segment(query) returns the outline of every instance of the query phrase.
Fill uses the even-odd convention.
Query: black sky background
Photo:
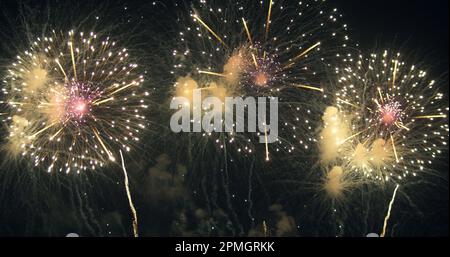
[[[448,94],[449,40],[449,1],[445,0],[382,0],[372,1],[350,0],[330,0],[336,4],[344,15],[346,21],[350,28],[352,38],[359,42],[361,49],[389,48],[394,47],[400,50],[404,50],[405,54],[425,59],[419,60],[431,65],[430,70],[431,74],[435,76],[444,76],[447,82],[445,90]]]

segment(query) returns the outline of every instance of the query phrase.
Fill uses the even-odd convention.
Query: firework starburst
[[[126,48],[121,48],[109,38],[102,38],[94,33],[75,32],[61,33],[53,31],[49,37],[36,38],[29,49],[18,55],[8,70],[8,75],[4,78],[3,97],[9,113],[5,121],[9,129],[9,136],[3,148],[11,158],[22,156],[32,159],[36,166],[45,165],[49,172],[54,169],[67,172],[88,169],[116,160],[116,152],[120,149],[128,152],[139,139],[139,134],[145,127],[145,119],[141,111],[146,108],[141,85],[145,79],[138,72],[138,65],[133,63]]]
[[[322,162],[327,163],[342,163],[345,172],[359,174],[359,179],[374,181],[385,183],[389,181],[399,183],[411,176],[417,176],[423,172],[431,171],[431,164],[444,151],[448,149],[447,143],[448,137],[448,112],[449,108],[444,96],[436,85],[436,81],[427,77],[427,72],[414,65],[410,66],[402,60],[402,56],[386,51],[379,54],[373,54],[368,58],[361,56],[355,63],[337,71],[338,79],[338,90],[335,96],[336,106],[328,109],[334,111],[332,117],[324,115],[324,126],[321,131],[320,143],[322,151]]]

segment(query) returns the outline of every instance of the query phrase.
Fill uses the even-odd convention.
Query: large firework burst
[[[93,32],[85,33],[72,30],[66,33],[54,31],[47,37],[37,37],[28,50],[20,53],[8,69],[8,74],[3,80],[3,102],[8,108],[5,120],[9,130],[9,135],[3,148],[12,157],[25,156],[33,161],[36,166],[46,166],[49,172],[55,170],[69,172],[95,168],[108,162],[116,160],[119,149],[127,151],[139,140],[139,134],[145,127],[144,116],[140,113],[147,107],[143,99],[146,93],[141,90],[143,76],[139,74],[137,65],[132,60],[127,51],[109,38],[99,36]]]
[[[313,137],[307,138],[303,132],[310,129],[311,124],[305,114],[311,111],[308,106],[313,106],[324,97],[322,76],[337,56],[347,56],[348,38],[345,33],[347,28],[341,21],[341,16],[336,9],[331,8],[325,1],[298,1],[300,2],[275,1],[194,1],[178,21],[182,27],[179,33],[179,46],[173,52],[175,61],[173,73],[177,79],[172,96],[181,96],[188,100],[184,105],[193,106],[193,90],[200,89],[204,96],[214,96],[222,100],[226,97],[278,97],[278,108],[277,124],[279,128],[278,140],[273,144],[259,142],[260,137],[266,137],[271,131],[264,126],[254,133],[218,132],[184,134],[180,136],[180,152],[186,152],[188,163],[188,181],[192,183],[195,192],[202,192],[207,204],[214,206],[222,205],[227,211],[231,221],[238,230],[243,231],[241,224],[248,218],[251,227],[257,222],[252,213],[253,200],[252,193],[257,187],[261,195],[266,195],[265,187],[261,185],[261,177],[272,164],[278,172],[287,166],[297,169],[307,165],[299,158],[292,161],[290,154],[308,149],[313,143]],[[234,212],[234,207],[244,205],[248,210],[245,216]],[[248,188],[248,194],[240,195],[236,193],[240,187]],[[245,119],[250,111],[248,107],[241,113],[235,113]],[[224,108],[222,117],[235,110]],[[207,109],[201,111],[206,115],[213,110]],[[232,126],[238,126],[237,119]]]
[[[336,71],[338,89],[334,96],[335,106],[328,107],[323,117],[324,125],[320,132],[319,142],[322,162],[329,165],[337,165],[343,168],[342,174],[351,174],[360,181],[371,181],[383,184],[389,182],[399,183],[411,176],[417,176],[424,172],[431,172],[433,161],[438,158],[440,154],[448,149],[448,103],[438,87],[438,82],[427,77],[427,72],[419,66],[407,64],[400,54],[385,51],[378,54],[371,54],[368,58],[361,56],[353,63]]]
[[[347,52],[348,38],[346,34],[347,26],[341,23],[341,16],[336,8],[332,8],[323,1],[300,1],[296,3],[280,1],[193,1],[188,17],[183,16],[178,20],[184,27],[179,33],[181,47],[172,52],[177,61],[174,67],[174,74],[179,77],[174,94],[176,96],[191,96],[193,90],[200,88],[211,95],[221,98],[229,96],[275,96],[280,97],[280,125],[289,139],[281,136],[273,150],[291,153],[298,143],[305,148],[309,147],[311,139],[299,138],[297,131],[302,130],[298,126],[300,120],[304,121],[301,126],[309,126],[308,121],[301,118],[300,114],[308,111],[302,104],[312,101],[312,97],[322,98],[323,88],[321,76],[336,56],[345,56]],[[241,141],[236,133],[225,136],[227,140],[218,140],[220,147],[224,147],[224,142],[234,143],[233,147],[248,154],[255,150],[255,145],[249,137],[242,135]],[[266,145],[266,160],[268,154]]]

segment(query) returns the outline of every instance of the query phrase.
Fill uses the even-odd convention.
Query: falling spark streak
[[[263,229],[264,237],[267,237],[268,235],[268,230],[267,225],[265,220],[263,220]]]
[[[65,72],[58,59],[55,59],[55,61],[59,67],[62,72],[64,76],[66,81],[68,81],[68,78]]]
[[[339,98],[337,100],[341,102],[356,108],[358,108],[360,107],[347,101],[343,100]]]
[[[340,144],[342,144],[361,134],[368,130],[369,129],[365,129],[365,130],[359,132],[351,136],[340,142]]]
[[[394,65],[393,79],[392,84],[393,89],[395,86],[396,77],[398,62],[398,60],[395,60]]]
[[[408,131],[411,130],[409,128],[400,123],[396,122],[395,125],[400,128],[402,128]]]
[[[25,105],[28,103],[14,102],[7,102],[11,105]]]
[[[199,71],[199,74],[204,74],[217,76],[222,77],[226,77],[226,75],[220,73],[205,71]]]
[[[253,63],[254,62],[256,69],[258,69],[258,64],[255,56],[252,52]]]
[[[378,94],[379,92],[380,99],[383,104],[384,100],[384,99],[382,95],[381,89],[379,87],[377,88],[378,90]]]
[[[51,141],[58,135],[59,135],[60,132],[64,130],[64,126],[62,128],[57,131],[59,132],[57,132],[50,137],[50,141]],[[63,123],[63,125],[65,125],[68,120],[69,122],[69,119],[66,119]]]
[[[59,123],[56,122],[54,123],[53,123],[37,132],[34,134],[30,136],[29,137],[29,138],[33,138],[45,131]]]
[[[396,149],[394,140],[392,134],[390,134],[391,141],[394,153],[396,160],[397,163],[399,163],[399,161]]]
[[[383,230],[380,236],[381,237],[385,237],[386,230],[387,228],[387,224],[391,214],[392,207],[394,203],[399,186],[397,183],[395,190],[394,190],[392,198],[389,204],[388,211],[386,216],[384,220]]]
[[[111,153],[106,147],[101,138],[96,128],[93,128],[93,131],[96,136],[96,137],[105,151],[108,155],[110,160],[113,161],[115,161],[115,158]]]
[[[269,7],[267,16],[266,27],[265,40],[267,41],[269,33],[270,27],[271,16],[272,10],[273,1],[271,0],[269,2]]]
[[[193,16],[193,17],[198,20],[201,24],[202,25],[212,34],[215,38],[227,48],[228,48],[227,44],[223,41],[221,37],[217,34],[205,23],[196,15]]]
[[[122,87],[116,90],[109,94],[109,96],[113,95],[119,92],[124,90],[125,89],[129,87],[137,84],[137,83],[133,81],[134,82],[129,83],[129,84]]]
[[[413,117],[416,119],[426,119],[441,118],[447,118],[447,115],[429,115],[425,116],[421,116]]]
[[[322,43],[318,42],[317,43],[310,47],[300,54],[294,58],[292,59],[291,63],[285,66],[284,69],[285,69],[289,68],[295,64],[298,60],[299,59],[306,55],[307,53],[311,51]]]
[[[251,35],[246,22],[244,18],[242,18],[243,24],[247,34],[250,44],[253,45],[253,43]]]
[[[77,82],[77,74],[75,60],[74,55],[73,46],[72,42],[69,42],[70,49],[71,53],[72,64],[74,72],[74,77]]]
[[[115,100],[114,99],[114,97],[111,97],[100,101],[94,102],[92,103],[95,105],[99,105],[107,102]]]
[[[138,237],[138,224],[137,213],[134,205],[132,199],[129,187],[129,182],[127,173],[124,161],[123,155],[121,150],[119,151],[120,153],[121,158],[123,173],[124,171],[124,182],[127,195],[130,208],[133,215],[133,229],[134,237]]]
[[[62,128],[58,130],[55,134],[50,137],[49,140],[52,141],[57,135],[61,133],[61,132],[64,128],[63,126]]]
[[[377,99],[372,100],[375,102],[379,109],[380,108],[382,107],[380,103],[379,103]]]
[[[296,85],[296,87],[301,88],[313,90],[323,92],[323,89],[321,88],[311,86],[303,85]]]
[[[264,134],[265,138],[265,143],[266,157],[266,161],[270,161],[269,154],[269,149],[267,137],[267,128],[265,125],[265,131],[264,129],[265,136]]]

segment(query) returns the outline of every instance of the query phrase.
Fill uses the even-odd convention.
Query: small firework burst
[[[65,109],[64,110],[65,117],[63,117],[63,120],[69,120],[73,122],[77,125],[83,125],[86,121],[87,118],[94,118],[92,105],[93,105],[95,100],[101,99],[103,92],[99,91],[99,88],[86,84],[83,82],[69,82],[65,87],[69,92],[65,94],[66,98],[63,104]]]
[[[449,108],[444,96],[436,85],[435,80],[427,79],[427,73],[418,66],[407,66],[399,54],[392,54],[386,51],[380,55],[372,54],[369,59],[362,56],[352,65],[336,70],[338,78],[337,85],[339,89],[335,95],[336,106],[328,109],[334,111],[332,116],[325,114],[320,138],[321,160],[325,163],[339,163],[345,167],[345,172],[359,174],[359,179],[385,183],[391,181],[398,184],[410,176],[417,176],[421,173],[432,171],[432,163],[443,152],[448,150],[448,112]]]
[[[389,101],[379,105],[377,111],[379,115],[379,121],[387,127],[389,127],[402,122],[401,120],[403,115],[403,111],[400,103],[396,101],[388,100]]]
[[[270,54],[263,49],[260,44],[257,43],[249,48],[254,52],[250,54],[252,59],[253,63],[245,67],[242,73],[242,78],[240,82],[243,87],[251,87],[257,90],[271,89],[271,88],[275,87],[278,83],[282,82],[283,76],[281,63],[277,61],[278,57],[276,53]]]
[[[11,158],[26,156],[33,160],[35,166],[46,166],[49,172],[55,170],[68,172],[73,171],[79,172],[86,169],[94,169],[116,159],[115,153],[120,149],[128,152],[139,139],[139,134],[145,127],[145,118],[141,113],[146,107],[141,85],[145,79],[138,72],[138,65],[133,63],[126,49],[120,47],[109,38],[102,39],[94,33],[76,32],[72,30],[67,33],[52,32],[51,37],[37,37],[29,49],[18,55],[16,60],[9,66],[7,75],[3,81],[3,103],[8,106],[8,116],[4,119],[9,129],[9,136],[3,148]]]

